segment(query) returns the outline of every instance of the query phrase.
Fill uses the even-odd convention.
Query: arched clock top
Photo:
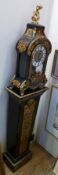
[[[39,37],[35,39],[30,43],[27,51],[28,55],[31,55],[34,49],[37,45],[42,45],[46,48],[47,52],[47,54],[50,54],[52,49],[52,46],[50,42],[46,37],[42,36],[43,37]]]

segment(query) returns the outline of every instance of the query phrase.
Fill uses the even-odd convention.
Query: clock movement
[[[32,140],[33,136],[32,132],[33,130],[36,113],[39,101],[42,94],[48,89],[45,85],[47,81],[47,79],[45,73],[46,65],[48,57],[51,51],[51,44],[49,40],[47,38],[44,32],[45,27],[38,24],[38,20],[40,19],[40,15],[39,11],[43,8],[41,6],[37,6],[35,11],[34,12],[32,17],[32,21],[30,24],[28,23],[25,31],[22,37],[18,41],[16,45],[17,59],[16,71],[15,75],[10,82],[9,86],[6,89],[8,93],[9,97],[8,111],[7,120],[7,125],[6,144],[6,150],[3,156],[4,156],[4,159],[8,166],[14,171],[20,166],[24,163],[31,158],[31,152],[29,149],[30,141]]]

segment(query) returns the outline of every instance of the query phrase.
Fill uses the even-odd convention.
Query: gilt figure
[[[36,9],[33,13],[32,19],[32,23],[34,23],[38,24],[40,17],[40,10],[44,7],[40,6],[36,6]]]

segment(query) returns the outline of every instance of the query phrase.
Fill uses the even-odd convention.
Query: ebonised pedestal
[[[23,96],[20,96],[18,92],[14,89],[6,88],[7,92],[8,90],[9,98],[8,110],[7,125],[7,129],[6,146],[6,151],[3,155],[4,159],[7,164],[12,170],[12,171],[16,171],[17,167],[18,168],[24,163],[31,158],[32,155],[30,150],[29,149],[30,142],[32,134],[32,132],[34,125],[35,118],[38,105],[41,95],[49,88],[45,87],[43,89],[34,91],[30,91],[30,89],[29,88],[28,93],[26,92],[27,93]]]

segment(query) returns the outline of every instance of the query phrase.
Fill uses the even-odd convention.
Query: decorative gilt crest
[[[40,6],[36,6],[36,9],[33,13],[32,19],[32,23],[34,23],[38,24],[38,22],[40,18],[40,10],[44,7]]]
[[[22,52],[26,51],[26,43],[22,40],[18,43],[17,48],[20,52]]]

